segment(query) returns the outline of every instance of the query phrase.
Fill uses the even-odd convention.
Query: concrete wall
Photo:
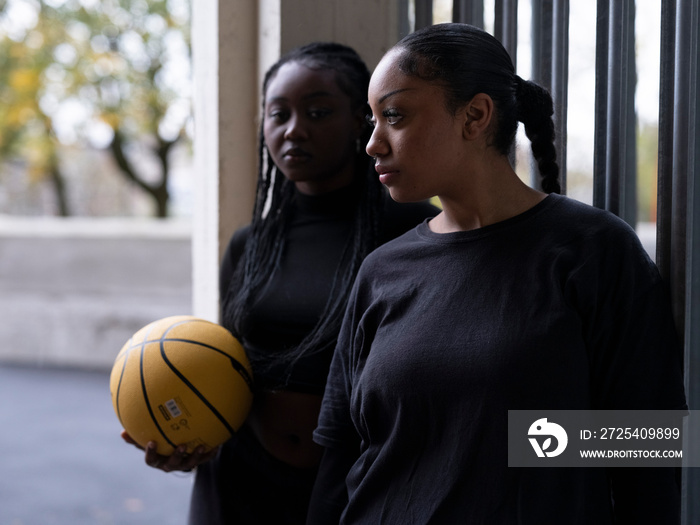
[[[192,275],[190,229],[189,223],[171,221],[92,219],[88,220],[14,219],[0,217],[0,361],[9,362],[109,369],[120,348],[136,330],[154,320],[171,315],[192,314]]]

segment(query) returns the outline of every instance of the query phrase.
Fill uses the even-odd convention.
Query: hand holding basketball
[[[126,431],[122,431],[121,436],[125,442],[134,446],[145,452],[145,461],[148,466],[167,472],[180,471],[187,472],[191,471],[201,464],[212,459],[217,453],[220,447],[216,447],[207,451],[202,446],[198,447],[192,454],[186,454],[186,447],[182,446],[177,447],[173,453],[169,456],[161,455],[157,453],[157,444],[154,442],[149,442],[145,449],[135,441],[131,437]]]
[[[118,353],[110,378],[110,387],[114,409],[125,431],[124,440],[146,450],[147,463],[163,470],[186,470],[212,456],[214,449],[231,437],[245,421],[252,402],[252,372],[243,348],[225,328],[205,320],[190,316],[173,316],[151,323],[135,333]],[[149,448],[150,442],[158,443],[156,451]]]

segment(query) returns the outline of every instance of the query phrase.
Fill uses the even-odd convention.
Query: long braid
[[[552,115],[554,111],[552,98],[547,90],[535,83],[524,80],[517,75],[515,79],[516,87],[516,96],[518,111],[518,119],[523,123],[526,135],[530,139],[533,156],[537,162],[539,171],[542,178],[542,189],[547,193],[559,193],[561,189],[559,179],[559,167],[556,161],[556,150],[554,146],[555,130]]]
[[[266,219],[264,215],[266,206],[272,207],[279,198],[279,191],[273,188],[273,181],[277,183],[274,164],[270,162],[269,155],[263,139],[262,125],[259,134],[258,165],[258,177],[251,229],[241,260],[235,271],[223,302],[224,310],[224,323],[238,338],[242,338],[241,326],[245,324],[245,320],[253,299],[266,283],[266,276],[271,275],[279,263],[281,251],[274,248],[280,246],[280,237],[285,233],[279,226],[283,216],[281,210]],[[273,195],[273,202],[267,204],[269,195]]]

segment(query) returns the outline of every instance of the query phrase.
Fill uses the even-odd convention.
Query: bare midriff
[[[322,397],[318,395],[286,391],[270,391],[258,393],[246,423],[266,451],[278,460],[298,468],[311,468],[317,466],[322,454],[322,448],[312,441],[312,432],[316,428]]]

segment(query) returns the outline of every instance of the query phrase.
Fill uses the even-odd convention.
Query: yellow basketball
[[[243,348],[228,330],[217,324],[191,316],[172,316],[150,323],[135,333],[123,347],[117,356],[110,375],[110,389],[114,409],[123,427],[135,441],[144,447],[150,441],[157,441],[159,454],[170,455],[178,445],[186,445],[189,454],[202,444],[208,450],[225,442],[245,421],[252,403],[252,370]]]

